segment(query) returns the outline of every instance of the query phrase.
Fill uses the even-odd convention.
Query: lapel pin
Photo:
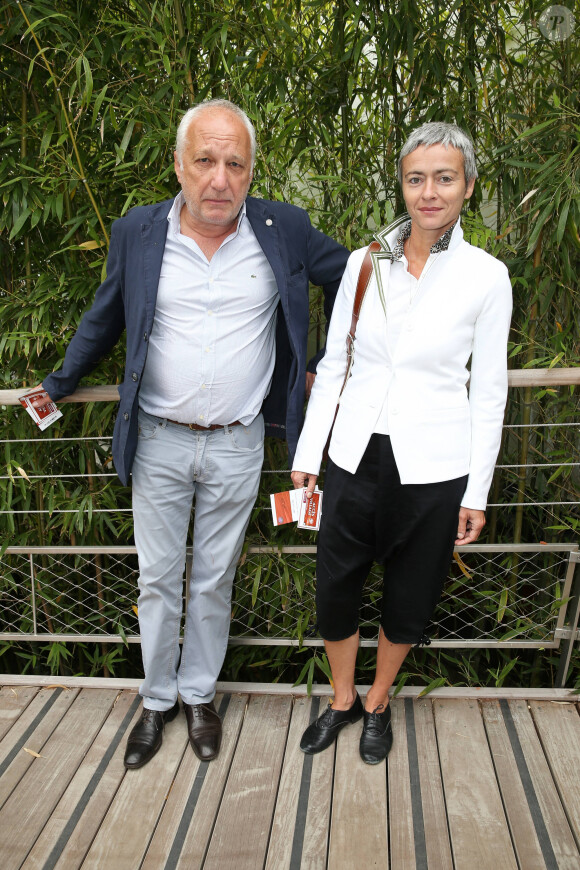
[[[266,223],[266,226],[272,226],[272,222],[273,223],[271,219],[267,219],[265,223]]]

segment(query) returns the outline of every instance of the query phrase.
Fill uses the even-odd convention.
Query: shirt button
[[[208,316],[212,316],[213,313],[212,310],[208,310]]]
[[[210,347],[206,347],[205,350],[206,353],[209,353],[210,351]]]
[[[199,419],[202,420],[204,419],[204,415],[199,415]]]
[[[124,420],[127,421],[129,420],[129,414],[128,412],[124,412],[123,417]]]
[[[202,390],[205,390],[206,389],[206,385],[204,384],[202,384],[201,387]]]
[[[209,279],[209,283],[212,284],[213,284],[215,279],[213,277]]]
[[[267,219],[266,222],[265,222],[268,227],[272,226],[272,222],[273,223],[271,219]]]
[[[138,380],[138,376],[136,372],[133,372],[132,375],[132,380],[136,382]]]

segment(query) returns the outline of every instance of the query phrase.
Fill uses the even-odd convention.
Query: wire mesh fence
[[[444,591],[429,632],[433,646],[558,647],[562,638],[569,636],[579,616],[569,605],[578,545],[485,545],[460,548],[455,552]],[[135,547],[8,547],[0,558],[0,639],[138,642],[137,582],[138,571]],[[319,646],[322,642],[316,633],[314,599],[316,546],[248,547],[239,564],[233,592],[230,638],[232,644]],[[375,646],[380,616],[382,567],[375,565],[365,587],[360,624],[362,645]],[[189,548],[184,569],[184,599],[188,589],[192,552]]]

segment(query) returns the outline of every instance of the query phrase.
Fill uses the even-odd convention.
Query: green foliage
[[[32,387],[61,362],[67,345],[104,272],[110,224],[133,206],[168,198],[177,191],[171,160],[177,119],[190,104],[212,96],[227,96],[244,107],[256,124],[259,142],[253,194],[291,201],[308,209],[316,226],[353,248],[368,242],[374,230],[402,211],[394,161],[408,131],[423,120],[451,120],[468,127],[476,142],[481,172],[464,226],[468,238],[508,263],[513,280],[515,305],[509,364],[516,368],[578,365],[579,164],[578,29],[564,42],[545,40],[535,24],[546,3],[499,0],[483,13],[472,0],[441,4],[399,0],[395,3],[307,0],[263,4],[137,0],[86,2],[36,0],[1,3],[1,126],[0,187],[4,207],[0,215],[0,388]],[[2,544],[131,542],[130,495],[112,477],[110,442],[115,406],[64,407],[65,418],[44,436],[33,432],[25,415],[10,407],[3,412]],[[500,469],[496,474],[490,502],[578,502],[578,428],[542,428],[543,424],[569,424],[578,420],[578,388],[512,390],[507,422],[531,427],[506,430],[499,464],[541,463],[545,467]],[[538,674],[535,653],[496,663],[485,650],[454,657],[427,650],[413,654],[423,681],[503,681]],[[11,667],[59,671],[135,673],[135,649],[92,650],[77,643],[73,657],[63,645],[26,647],[0,651]],[[495,541],[573,540],[580,521],[575,506],[490,509],[489,538]],[[231,675],[261,670],[312,679],[325,673],[324,658],[290,650],[240,648],[229,652]],[[289,565],[281,558],[254,569],[240,590],[257,609],[279,609],[290,580]],[[266,474],[249,531],[252,543],[305,543],[294,530],[271,530],[267,492],[290,485],[285,475]],[[117,383],[123,375],[123,342],[91,374],[90,383]],[[320,294],[312,292],[312,351],[324,337]],[[267,470],[285,467],[284,448],[268,446]],[[268,571],[278,577],[276,601],[263,594]],[[311,593],[312,577],[300,571],[292,581]],[[510,606],[507,592],[504,600],[489,602],[497,615]],[[311,616],[307,611],[296,632],[301,641]]]

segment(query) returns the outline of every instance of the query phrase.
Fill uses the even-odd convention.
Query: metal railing
[[[497,545],[462,546],[456,550],[442,598],[431,625],[432,646],[458,648],[557,648],[561,652],[557,684],[563,686],[578,628],[580,612],[580,555],[577,544]],[[140,641],[137,614],[137,559],[135,547],[8,547],[0,558],[2,589],[0,593],[0,641],[24,641],[136,643]],[[248,547],[238,566],[232,602],[230,644],[237,645],[321,646],[322,639],[311,636],[314,620],[315,545],[279,547]],[[381,572],[376,565],[366,584],[360,623],[362,646],[375,647],[380,613]],[[187,595],[193,548],[188,548],[185,566],[184,599]]]
[[[579,640],[580,590],[580,558],[577,544],[480,544],[456,549],[445,590],[432,625],[432,646],[458,648],[515,648],[556,649],[561,654],[556,684],[563,687],[575,642]],[[5,548],[0,559],[0,641],[139,643],[137,613],[137,558],[134,546],[31,546]],[[321,646],[322,640],[313,636],[316,546],[247,547],[239,564],[233,594],[230,644],[235,645]],[[547,386],[580,384],[580,369],[512,370],[508,379],[511,387]],[[361,617],[361,646],[375,646],[378,626],[381,577],[376,565],[367,582]],[[113,401],[119,399],[116,386],[82,388],[64,402]],[[559,505],[578,506],[578,501],[529,501],[524,505],[548,511]],[[0,403],[15,405],[23,390],[0,391]],[[31,514],[77,513],[67,505],[58,509],[30,509]],[[192,548],[187,549],[184,590],[186,598],[191,568]],[[101,468],[90,472],[92,479],[115,476],[113,470]],[[559,421],[532,426],[572,426],[580,429],[580,424]],[[40,478],[88,476],[75,474],[31,475]],[[129,505],[114,510],[119,514],[131,512]],[[561,466],[561,462],[542,462],[542,467]],[[521,466],[502,466],[517,474]],[[514,501],[496,507],[519,507]],[[109,441],[109,436],[96,436],[96,441]],[[578,466],[579,462],[567,461],[563,465]]]

